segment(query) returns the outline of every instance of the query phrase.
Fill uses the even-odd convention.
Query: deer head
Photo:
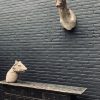
[[[69,30],[73,29],[76,25],[76,17],[73,11],[69,8],[68,7],[66,1],[67,0],[56,0],[56,6],[58,10],[60,17],[60,22],[63,27],[64,28],[68,30]]]
[[[15,60],[15,62],[13,66],[14,67],[12,67],[15,72],[23,72],[27,70],[27,69],[24,64],[20,61],[19,60]]]

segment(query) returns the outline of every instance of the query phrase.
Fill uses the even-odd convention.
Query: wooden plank
[[[47,83],[43,83],[33,82],[23,81],[19,81],[16,83],[8,83],[4,81],[0,81],[0,84],[13,86],[20,87],[24,87],[36,89],[45,90],[57,92],[63,93],[72,94],[80,95],[85,92],[87,88],[81,87],[68,86],[64,85],[51,84]]]

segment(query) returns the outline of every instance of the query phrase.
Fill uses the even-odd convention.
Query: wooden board
[[[87,88],[82,87],[78,87],[63,85],[52,84],[46,83],[41,83],[33,82],[23,81],[19,81],[16,83],[8,83],[4,81],[0,81],[0,84],[13,86],[20,87],[24,87],[36,89],[45,90],[57,92],[63,93],[72,94],[80,95],[85,92]]]

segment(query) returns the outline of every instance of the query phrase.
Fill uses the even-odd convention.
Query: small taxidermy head
[[[74,12],[69,8],[68,7],[66,0],[56,0],[56,6],[58,10],[59,16],[60,14],[60,22],[63,28],[67,30],[73,30],[71,29],[75,28],[76,24],[76,16]]]
[[[6,76],[6,82],[16,82],[18,77],[18,73],[23,72],[25,72],[27,69],[21,61],[17,60],[15,60],[15,62],[13,66],[11,68],[7,73]]]
[[[15,72],[25,72],[27,69],[24,64],[20,61],[19,60],[15,60],[15,62],[13,66],[14,67],[12,67]]]

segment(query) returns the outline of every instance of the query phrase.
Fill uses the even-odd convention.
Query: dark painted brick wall
[[[28,67],[28,71],[20,76],[20,79],[28,81],[44,82],[60,84],[87,87],[88,89],[82,96],[79,100],[100,100],[100,1],[98,0],[68,0],[68,2],[69,6],[73,9],[77,16],[77,25],[75,30],[71,32],[65,31],[61,26],[59,22],[59,14],[58,16],[57,10],[55,6],[55,0],[0,0],[0,72],[1,80],[5,78],[5,75],[7,71],[13,64],[15,59],[21,59],[26,66]]]
[[[1,95],[2,99],[0,97],[0,100],[70,100],[70,96],[66,95],[68,94],[63,94],[55,92],[53,92],[42,90],[33,89],[27,88],[18,87],[10,86],[6,86],[4,85],[3,87],[4,91],[2,97]],[[74,95],[71,96],[74,97]]]

